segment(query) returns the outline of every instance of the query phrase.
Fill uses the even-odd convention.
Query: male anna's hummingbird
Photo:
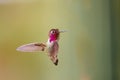
[[[23,45],[17,48],[18,51],[27,52],[43,51],[45,51],[47,52],[47,54],[54,64],[57,65],[58,63],[58,58],[57,57],[59,46],[58,42],[60,33],[64,32],[66,31],[59,31],[59,29],[51,29],[49,32],[48,36],[49,36],[47,43],[31,43]]]

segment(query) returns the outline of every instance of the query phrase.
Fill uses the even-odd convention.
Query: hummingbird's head
[[[55,41],[55,40],[59,39],[59,33],[60,35],[59,29],[51,29],[49,32],[50,43],[51,41]]]

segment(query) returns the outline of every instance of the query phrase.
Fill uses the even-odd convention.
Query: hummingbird
[[[58,41],[59,41],[60,33],[67,32],[65,30],[61,30],[61,31],[58,29],[51,29],[48,34],[49,37],[46,43],[38,43],[38,42],[26,44],[21,46],[16,49],[17,51],[26,52],[34,52],[41,51],[45,51],[52,62],[56,65],[58,65],[58,59],[57,55],[58,55],[59,46]]]

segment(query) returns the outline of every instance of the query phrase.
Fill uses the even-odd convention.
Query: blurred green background
[[[120,57],[120,38],[119,34],[120,26],[120,12],[119,5],[120,1],[118,0],[61,0],[0,0],[0,80],[120,80],[120,63],[119,65]],[[17,52],[16,49],[20,45],[33,42],[46,42],[48,37],[48,31],[52,28],[58,28],[61,30],[65,30],[69,31],[65,33],[61,33],[59,44],[60,45],[59,56],[59,65],[55,66],[43,52],[38,53],[27,53]]]

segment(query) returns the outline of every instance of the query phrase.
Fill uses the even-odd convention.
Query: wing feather
[[[28,43],[30,44],[26,44],[21,46],[16,49],[17,51],[26,52],[30,52],[43,51],[45,50],[46,44],[42,43]]]

